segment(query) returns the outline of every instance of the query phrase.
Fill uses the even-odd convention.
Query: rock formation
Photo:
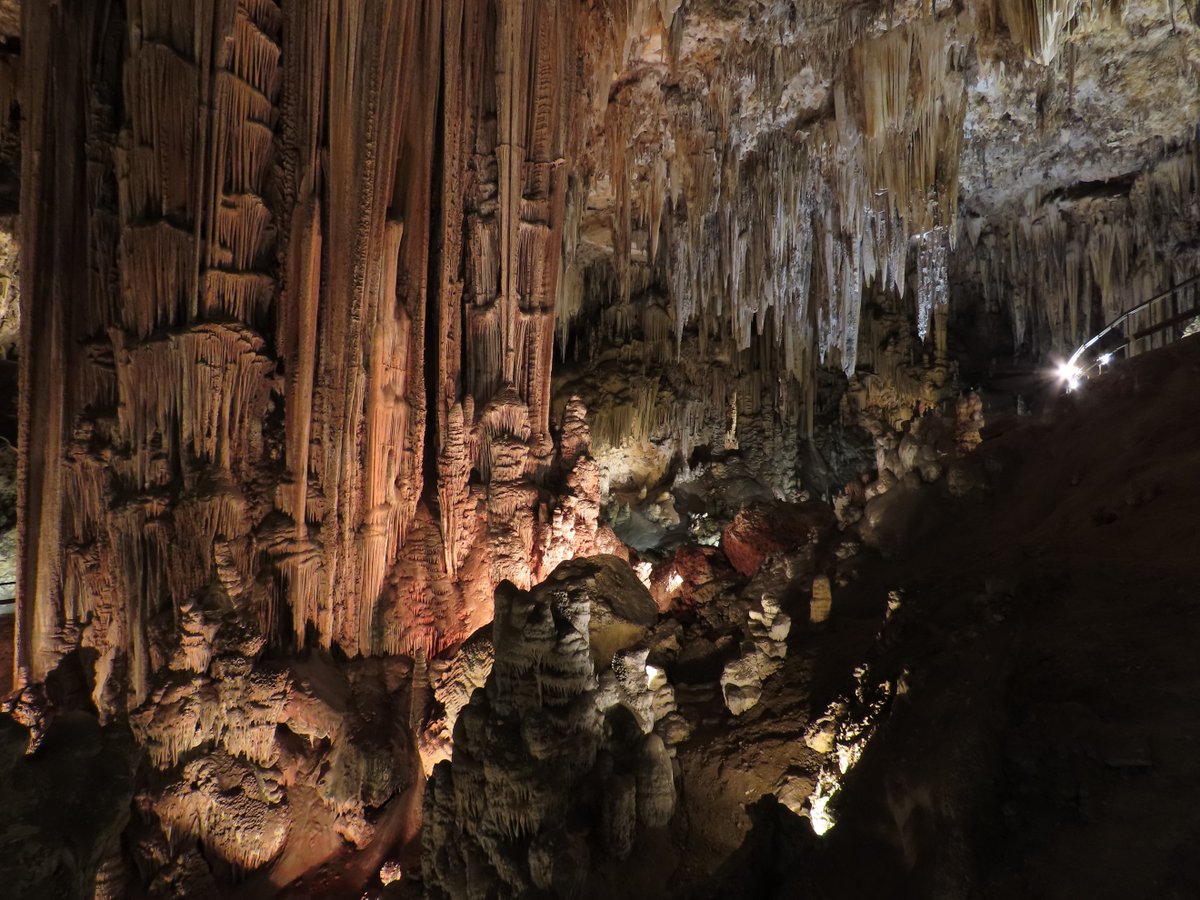
[[[757,704],[762,692],[762,682],[777,671],[786,652],[786,640],[790,631],[790,617],[781,612],[778,600],[771,594],[763,593],[758,609],[751,609],[748,614],[748,639],[743,643],[740,656],[726,665],[721,676],[721,686],[726,706],[735,716],[740,715]]]
[[[637,639],[618,624],[639,607],[655,617],[649,596],[636,580],[625,589],[602,577],[612,567],[602,559],[566,563],[530,593],[504,583],[497,590],[493,637],[495,660],[484,688],[475,692],[458,717],[452,760],[437,765],[427,789],[424,870],[427,890],[432,897],[578,895],[587,885],[590,870],[606,858],[623,859],[633,853],[639,830],[667,825],[675,809],[675,789],[671,758],[654,724],[674,707],[670,698],[655,702],[668,686],[658,671],[646,667],[646,651],[609,655],[609,664],[595,662],[598,646],[628,645]]]
[[[1200,96],[1195,2],[1147,0],[763,0],[408,0],[26,0],[0,3],[0,669],[0,693],[30,752],[51,752],[58,714],[85,710],[113,733],[130,731],[131,823],[111,822],[77,874],[104,895],[226,892],[241,878],[320,894],[330,880],[410,882],[422,778],[436,770],[429,796],[430,889],[572,892],[606,860],[634,855],[641,828],[663,825],[673,809],[672,753],[692,729],[751,708],[782,658],[791,620],[820,622],[855,574],[860,545],[890,550],[908,501],[933,483],[955,500],[986,496],[993,475],[969,456],[1016,398],[972,389],[1011,361],[1041,367],[1148,294],[1183,287],[1130,324],[1132,349],[1155,348],[1191,328],[1200,296]],[[575,799],[595,821],[550,831]]]
[[[779,452],[813,430],[819,369],[871,367],[915,406],[923,393],[884,367],[861,310],[886,298],[911,316],[917,338],[945,359],[949,284],[976,264],[987,304],[996,284],[1010,286],[1014,346],[1033,321],[1040,346],[1057,349],[1140,294],[1191,273],[1177,256],[1197,187],[1185,114],[1139,124],[1137,141],[1165,146],[1163,160],[1099,193],[1041,186],[1025,198],[1025,218],[996,219],[1023,195],[977,199],[988,178],[962,149],[995,140],[983,111],[1017,104],[1024,85],[1066,73],[1067,89],[1039,114],[1042,129],[1086,103],[1117,119],[1135,86],[1101,101],[1093,36],[1187,61],[1191,23],[1174,21],[1168,35],[1148,8],[984,2],[940,10],[909,5],[832,11],[814,2],[762,16],[751,28],[693,4],[569,10],[546,4],[427,3],[398,13],[370,3],[198,2],[187,16],[166,2],[78,11],[31,3],[25,11],[24,267],[33,271],[21,358],[27,382],[22,596],[17,663],[22,679],[40,680],[76,645],[97,647],[96,699],[106,713],[140,703],[151,688],[149,619],[220,579],[254,612],[270,644],[337,646],[349,654],[441,652],[487,622],[490,586],[506,578],[526,587],[566,557],[558,549],[537,568],[538,495],[552,467],[550,366],[556,330],[564,354],[640,364],[687,358],[676,384],[649,370],[624,380],[627,397],[592,392],[601,487],[613,486],[608,450],[656,443],[663,457],[639,483],[661,478],[672,456],[717,443],[783,467],[755,470],[788,497],[797,465]],[[552,538],[592,511],[551,511]],[[1050,284],[1054,301],[1035,304],[1021,284]],[[1043,274],[1012,269],[1027,254],[1051,267]],[[1020,72],[990,95],[987,86],[1009,64]],[[596,465],[569,476],[589,493]],[[112,676],[118,666],[130,672],[129,696]],[[179,97],[207,112],[179,111]]]
[[[106,713],[142,703],[154,678],[149,622],[218,583],[234,606],[252,612],[270,645],[338,647],[348,654],[436,652],[459,642],[489,618],[487,580],[530,581],[538,488],[552,457],[548,399],[553,301],[567,183],[569,116],[584,88],[567,39],[578,33],[567,12],[534,5],[489,18],[480,4],[433,3],[395,11],[376,3],[197,3],[186,16],[171,2],[73,12],[29,5],[25,33],[35,85],[61,81],[78,102],[33,87],[26,98],[26,260],[36,268],[22,358],[31,392],[26,409],[23,589],[17,663],[23,679],[41,680],[80,641],[99,650],[95,698]],[[89,149],[87,176],[63,146],[72,140]],[[179,105],[182,96],[212,112],[197,116]],[[129,670],[130,692],[111,676],[117,666]],[[455,202],[433,210],[435,188]],[[89,270],[66,264],[66,254],[91,262]],[[84,298],[68,316],[65,296]]]

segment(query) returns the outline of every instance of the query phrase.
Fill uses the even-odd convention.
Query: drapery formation
[[[123,4],[25,4],[28,81],[23,179],[28,300],[23,321],[22,512],[18,669],[23,680],[42,681],[65,654],[82,647],[102,711],[140,702],[179,634],[181,614],[220,629],[251,628],[273,643],[336,645],[348,654],[436,652],[490,618],[491,585],[502,576],[527,585],[537,561],[539,482],[550,471],[549,371],[573,117],[585,72],[576,64],[574,6],[549,0],[436,0],[399,4],[377,0],[131,0]]]

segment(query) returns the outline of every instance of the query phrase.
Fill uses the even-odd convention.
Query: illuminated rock
[[[786,641],[791,625],[790,617],[781,612],[778,600],[771,594],[765,593],[761,596],[757,609],[752,607],[748,612],[747,633],[748,638],[742,645],[740,656],[725,665],[720,682],[726,707],[737,717],[756,705],[761,698],[763,681],[779,669],[786,654]]]
[[[828,510],[815,504],[804,506],[784,504],[756,506],[741,510],[722,535],[721,546],[726,556],[737,571],[746,576],[754,575],[769,554],[784,551],[793,552],[824,539],[830,531],[833,519]]]
[[[982,441],[981,432],[984,426],[983,403],[977,392],[973,391],[959,399],[956,406],[956,437],[959,449],[963,452],[968,452],[976,448]]]
[[[593,621],[611,601],[597,590],[596,569],[580,567],[593,561],[582,559],[564,565],[530,593],[505,584],[496,591],[495,662],[484,689],[476,692],[459,716],[452,760],[438,764],[426,790],[423,875],[431,896],[518,895],[536,888],[567,896],[585,884],[589,867],[606,858],[622,858],[632,852],[638,828],[665,826],[675,810],[675,790],[671,759],[661,736],[647,730],[661,706],[654,699],[666,686],[660,674],[645,667],[645,652],[626,651],[615,668],[596,669],[590,638]]]
[[[155,801],[153,808],[168,835],[193,836],[202,841],[226,862],[247,869],[256,869],[280,853],[287,838],[290,822],[277,773],[261,769],[224,754],[212,754],[193,760],[184,767],[179,780],[169,785]]]
[[[832,605],[832,595],[830,581],[828,576],[820,575],[813,578],[810,605],[810,622],[819,623],[826,621],[829,617]]]
[[[1025,357],[1066,347],[1136,300],[1191,275],[1197,225],[1193,24],[1146,3],[772,4],[587,3],[143,0],[133,4],[25,4],[19,37],[0,52],[0,203],[7,211],[20,128],[21,222],[0,221],[0,358],[20,379],[20,439],[20,541],[0,522],[0,572],[18,580],[12,711],[38,743],[53,712],[41,687],[78,663],[101,721],[130,726],[149,758],[147,806],[181,841],[138,870],[152,893],[202,893],[231,887],[205,860],[296,873],[276,817],[311,801],[315,830],[367,846],[380,808],[416,775],[417,762],[394,750],[415,740],[427,765],[442,756],[473,691],[489,679],[494,655],[475,635],[491,621],[497,584],[533,589],[578,556],[629,557],[612,524],[643,550],[667,553],[686,525],[767,595],[772,555],[798,559],[832,524],[750,507],[811,491],[802,441],[863,426],[876,444],[878,481],[840,506],[839,523],[869,532],[899,495],[948,471],[950,493],[970,495],[981,480],[943,454],[975,446],[982,423],[977,397],[955,411],[950,312],[979,313],[989,355]],[[664,687],[638,686],[637,655],[655,609],[619,562],[608,561],[570,601],[593,604],[586,637],[594,668],[622,660],[614,694],[669,749],[687,732]],[[648,573],[654,601],[696,615],[733,580],[719,555],[690,547]],[[726,684],[742,704],[774,662],[786,619],[764,602]],[[627,853],[629,797],[664,796],[662,752],[645,737],[644,768],[622,770],[602,844]],[[574,890],[587,848],[568,836],[531,845],[529,884]],[[250,785],[246,767],[286,797],[245,812],[212,784]],[[834,448],[838,485],[871,462]],[[553,730],[529,725],[531,747],[553,755]],[[234,839],[246,820],[263,825],[252,853]],[[0,31],[14,38],[13,3],[1,3]],[[315,675],[308,651],[339,660]],[[692,507],[677,489],[703,481]],[[12,360],[16,300],[22,336]]]
[[[430,667],[430,678],[433,694],[440,711],[434,714],[420,736],[420,748],[423,767],[427,776],[432,773],[433,767],[439,762],[450,758],[453,746],[453,736],[455,725],[461,712],[468,704],[474,691],[485,685],[494,663],[494,651],[492,641],[492,630],[490,625],[472,635],[463,645],[446,656],[433,661]]]

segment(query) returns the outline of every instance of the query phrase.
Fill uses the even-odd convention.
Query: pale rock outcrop
[[[268,862],[281,852],[288,835],[290,822],[278,773],[222,753],[214,753],[197,758],[185,765],[179,779],[166,787],[150,806],[162,825],[169,839],[175,835],[194,836],[226,862],[247,869],[254,869]]]
[[[747,640],[743,642],[739,657],[725,665],[721,678],[721,687],[726,707],[737,717],[757,705],[761,697],[763,681],[779,669],[786,655],[786,642],[791,626],[791,618],[781,611],[778,599],[773,594],[763,593],[756,607],[748,611]]]
[[[836,824],[835,799],[842,789],[843,779],[858,762],[882,720],[896,692],[896,685],[889,681],[874,681],[870,667],[863,665],[854,671],[855,684],[852,692],[832,702],[823,714],[807,730],[804,739],[807,746],[825,759],[818,773],[815,785],[808,799],[806,810],[816,834],[823,834]]]
[[[19,220],[16,216],[0,215],[0,361],[10,357],[18,344],[19,336],[20,306],[20,243]],[[10,76],[11,57],[0,56],[0,117],[7,119],[12,91],[2,83]],[[0,140],[2,140],[4,128],[0,126]],[[3,15],[0,10],[0,27],[2,27]]]
[[[985,424],[982,399],[977,392],[972,391],[958,398],[955,411],[956,417],[956,438],[959,450],[964,453],[974,450],[982,441],[981,433]]]
[[[658,619],[657,607],[649,592],[626,562],[619,557],[603,554],[597,556],[577,558],[562,564],[539,586],[539,590],[560,591],[567,593],[577,602],[591,606],[588,620],[588,644],[597,672],[610,667],[616,653],[641,641]]]
[[[825,575],[818,575],[813,578],[810,605],[810,621],[815,624],[826,621],[829,617],[832,607],[832,591],[829,577]]]
[[[678,714],[674,689],[668,681],[664,670],[647,662],[650,650],[645,646],[619,651],[614,657],[610,669],[601,671],[600,690],[606,694],[611,689],[607,683],[610,676],[615,683],[616,697],[612,700],[622,703],[634,713],[642,730],[647,733],[657,731],[667,745],[673,745],[686,738],[689,730]]]
[[[534,548],[536,561],[533,565],[532,579],[535,583],[545,579],[563,562],[578,556],[591,556],[598,553],[613,554],[629,560],[628,550],[609,525],[601,522],[601,483],[599,466],[591,454],[591,429],[588,423],[588,411],[579,397],[571,397],[563,411],[556,462],[558,471],[558,492],[555,501],[539,511],[541,519],[536,525]]]
[[[191,840],[238,870],[250,871],[278,861],[288,873],[301,866],[314,832],[327,830],[356,846],[365,846],[375,831],[368,811],[384,805],[416,777],[413,759],[395,749],[404,744],[408,702],[412,667],[404,660],[373,660],[342,668],[317,653],[285,665],[262,665],[246,657],[219,655],[201,673],[182,666],[129,718],[136,740],[145,747],[157,772],[156,787],[142,790],[139,807],[156,822],[173,847]],[[175,879],[168,870],[181,860],[172,854],[140,858],[139,864],[158,878]],[[315,864],[338,846],[318,839]]]
[[[896,680],[881,678],[876,670],[879,664],[880,651],[896,640],[898,629],[904,626],[896,616],[903,604],[903,590],[893,590],[888,593],[886,614],[869,661],[854,669],[852,689],[831,702],[822,715],[810,724],[804,735],[805,745],[824,758],[810,795],[801,812],[809,817],[814,832],[822,835],[836,824],[836,799],[842,788],[844,778],[858,763],[871,739],[887,714],[895,698],[907,691],[904,670]]]
[[[492,640],[492,629],[489,625],[474,634],[458,648],[446,656],[440,657],[431,663],[429,674],[433,695],[437,705],[419,737],[419,749],[426,776],[431,774],[436,764],[451,757],[454,729],[460,714],[470,701],[472,694],[486,684],[494,663],[494,650]]]

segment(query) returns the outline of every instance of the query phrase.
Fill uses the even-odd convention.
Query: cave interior
[[[186,898],[813,898],[829,900],[1200,899],[1200,654],[1200,572],[1193,529],[1200,490],[1200,29],[1193,0],[0,0],[0,898]]]

